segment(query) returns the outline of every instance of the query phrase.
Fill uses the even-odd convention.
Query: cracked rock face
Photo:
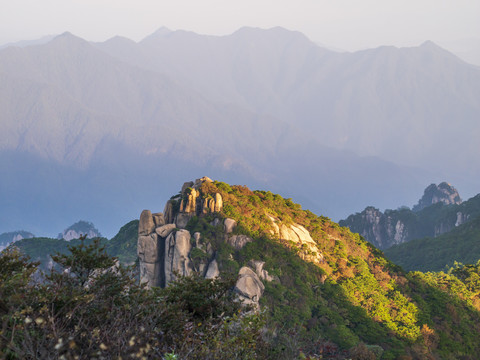
[[[163,213],[151,213],[150,209],[142,211],[139,221],[138,240],[137,251],[140,263],[140,280],[150,286],[166,287],[170,281],[175,280],[177,274],[185,276],[191,275],[194,269],[190,254],[193,247],[201,248],[209,258],[204,260],[199,265],[202,271],[207,273],[209,277],[213,278],[219,275],[218,265],[215,260],[210,244],[200,244],[201,233],[195,234],[192,240],[190,232],[184,229],[191,218],[203,214],[222,211],[223,200],[220,194],[216,193],[213,197],[201,198],[199,189],[204,182],[212,182],[210,178],[204,177],[193,182],[186,182],[182,187],[181,194],[174,197],[166,203]]]

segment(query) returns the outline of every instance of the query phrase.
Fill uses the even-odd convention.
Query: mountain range
[[[138,43],[118,36],[102,43],[91,43],[66,32],[45,43],[24,47],[7,47],[0,50],[0,166],[2,170],[0,232],[27,227],[36,233],[52,233],[63,224],[82,217],[92,219],[109,235],[156,199],[166,200],[179,181],[204,173],[229,181],[242,182],[256,188],[269,188],[333,218],[341,218],[371,202],[383,207],[395,203],[402,205],[413,202],[415,194],[427,184],[448,177],[468,194],[476,191],[474,179],[480,174],[480,165],[476,159],[477,139],[480,134],[480,69],[464,62],[431,42],[412,48],[384,47],[352,53],[338,53],[320,47],[300,33],[278,28],[268,29],[243,28],[228,36],[207,36],[163,28]]]

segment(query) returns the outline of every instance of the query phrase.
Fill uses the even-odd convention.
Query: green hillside
[[[409,242],[391,247],[385,251],[386,256],[398,265],[402,266],[405,270],[432,271],[440,271],[453,266],[455,261],[467,264],[475,264],[480,258],[480,216],[446,233],[434,238],[426,238],[413,240]]]
[[[252,191],[245,187],[215,182],[202,184],[201,191],[203,197],[213,196],[218,191],[224,200],[223,216],[235,219],[238,223],[237,231],[251,236],[254,240],[239,251],[225,250],[221,260],[223,269],[237,269],[253,259],[265,261],[265,267],[270,273],[278,276],[279,281],[267,283],[261,303],[266,306],[272,326],[278,329],[287,326],[288,332],[283,335],[291,339],[292,332],[299,346],[313,352],[316,344],[313,340],[331,341],[341,349],[350,349],[360,343],[381,346],[385,351],[382,358],[398,358],[402,356],[425,357],[427,353],[434,353],[443,358],[457,359],[462,356],[473,356],[480,348],[473,324],[480,320],[479,313],[456,295],[425,283],[424,279],[403,273],[401,269],[385,258],[382,253],[360,237],[327,218],[303,210],[289,199],[263,191]],[[309,250],[276,240],[271,236],[272,224],[270,217],[279,218],[283,224],[300,224],[309,231],[325,261],[316,264],[303,260]],[[444,312],[448,303],[454,304],[458,315],[469,320],[456,325],[450,316]],[[439,295],[431,300],[424,299],[425,291]],[[430,343],[430,329],[436,338],[444,340]],[[463,346],[453,346],[458,340]],[[460,339],[453,333],[462,334]]]
[[[122,264],[131,264],[135,262],[137,258],[137,249],[138,227],[138,220],[132,220],[121,228],[119,231],[112,239],[105,243],[107,253],[112,256],[117,257]]]

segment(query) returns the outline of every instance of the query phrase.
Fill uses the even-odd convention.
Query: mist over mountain
[[[362,155],[379,156],[395,162],[416,166],[443,169],[446,162],[462,171],[469,162],[477,173],[480,169],[478,162],[471,164],[471,158],[466,159],[464,155],[476,151],[475,137],[464,137],[465,131],[479,133],[478,115],[480,111],[480,73],[479,68],[468,64],[431,42],[426,42],[419,47],[407,48],[383,47],[351,53],[337,53],[321,48],[300,33],[278,28],[268,29],[242,28],[228,37],[203,36],[183,31],[169,32],[165,30],[153,34],[137,44],[123,39],[115,38],[97,45],[111,55],[138,66],[161,73],[170,74],[213,100],[239,103],[258,113],[274,115],[307,130],[326,146],[350,150]],[[445,143],[456,149],[455,153],[441,145]]]
[[[181,180],[207,175],[230,182],[244,183],[253,188],[268,188],[328,216],[339,218],[373,203],[380,207],[413,203],[425,185],[448,177],[467,195],[476,191],[473,180],[480,172],[480,164],[475,160],[479,131],[480,71],[430,42],[417,48],[399,49],[387,47],[352,53],[338,53],[321,48],[300,33],[278,28],[267,30],[243,28],[231,35],[219,37],[162,29],[137,43],[119,36],[102,43],[90,43],[69,33],[62,34],[48,43],[24,47],[8,47],[0,50],[0,165],[2,172],[0,232],[26,227],[37,233],[52,233],[64,224],[83,218],[92,219],[109,237],[122,224],[136,217],[142,208],[167,199]]]

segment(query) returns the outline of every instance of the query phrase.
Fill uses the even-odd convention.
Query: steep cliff
[[[362,212],[351,215],[346,219],[339,221],[340,225],[349,227],[354,232],[358,232],[368,241],[382,250],[414,239],[426,237],[434,237],[448,232],[480,214],[480,196],[473,197],[463,203],[456,189],[445,182],[438,185],[432,184],[426,188],[423,196],[412,210],[405,207],[394,210],[387,210],[383,212],[371,206],[366,208]]]

